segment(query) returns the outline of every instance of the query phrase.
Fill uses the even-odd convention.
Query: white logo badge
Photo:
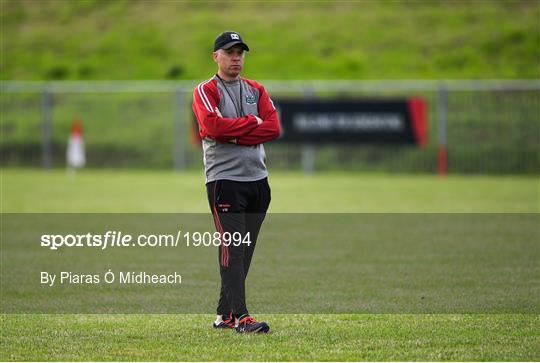
[[[232,33],[231,35],[231,39],[239,40],[240,39],[238,34]]]

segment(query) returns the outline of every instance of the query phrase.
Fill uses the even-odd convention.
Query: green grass
[[[537,300],[537,248],[523,243],[528,231],[519,227],[524,218],[515,214],[516,222],[507,228],[502,225],[490,226],[493,240],[477,241],[474,237],[465,235],[452,246],[452,240],[436,239],[433,245],[413,250],[409,244],[397,245],[387,241],[356,256],[348,246],[327,251],[326,256],[331,261],[360,259],[360,264],[344,273],[368,272],[357,283],[357,287],[367,286],[378,301],[377,290],[398,297],[395,310],[389,305],[371,309],[371,314],[282,314],[268,313],[256,315],[272,324],[272,333],[265,336],[239,336],[227,331],[215,331],[208,328],[213,316],[209,314],[83,314],[74,315],[1,314],[1,360],[226,360],[376,360],[482,360],[535,361],[539,359],[540,336]],[[439,178],[432,175],[392,175],[335,172],[309,176],[296,173],[271,172],[272,200],[271,212],[365,212],[427,212],[490,212],[539,213],[539,181],[537,177],[458,177]],[[2,212],[69,212],[149,212],[208,212],[202,173],[182,173],[139,171],[84,170],[71,180],[62,169],[49,172],[27,169],[3,169],[1,183]],[[301,242],[303,234],[290,235],[296,243],[283,246],[282,254],[277,252],[279,231],[273,233],[267,220],[248,286],[252,292],[261,285],[269,286],[284,277],[274,273],[282,261],[287,261],[284,272],[298,290],[311,274],[301,269],[303,259],[311,259],[321,244],[315,237],[310,251]],[[456,313],[435,307],[427,314],[409,314],[418,311],[415,294],[400,286],[396,276],[415,273],[410,281],[419,283],[418,292],[440,291],[439,300],[451,291],[437,281],[453,281],[444,277],[444,270],[450,262],[463,267],[453,278],[464,283],[464,288],[478,289],[479,301],[466,299],[457,311],[468,310],[475,314]],[[214,261],[212,251],[206,250],[191,261],[189,256],[180,256],[183,267],[202,266],[205,270],[205,253]],[[487,268],[497,273],[480,276],[475,281],[491,281],[494,285],[477,286],[473,281],[464,279],[477,269]],[[339,294],[322,297],[315,293],[304,300],[312,306],[339,298]],[[301,232],[323,238],[322,224]],[[369,236],[377,230],[376,223],[361,228]],[[216,277],[200,287],[209,291],[218,282]],[[294,295],[277,285],[283,300]],[[212,305],[214,295],[200,302],[201,306]],[[318,283],[323,292],[328,283],[322,275]],[[325,264],[317,263],[311,268],[325,272]],[[262,310],[264,305],[253,296],[249,299]],[[441,226],[427,222],[425,232]],[[387,275],[378,273],[385,268],[397,268]],[[324,311],[347,311],[346,307],[334,307]],[[459,296],[448,295],[448,301],[459,302]],[[514,305],[505,305],[520,296],[524,298]],[[455,225],[452,236],[459,236],[461,230]],[[401,231],[381,230],[386,236]],[[170,296],[163,294],[163,304],[168,304]],[[298,305],[292,300],[287,311]],[[355,301],[345,293],[345,302]],[[389,261],[387,267],[376,261]],[[532,241],[538,236],[533,228]],[[426,268],[425,261],[434,263]],[[474,218],[468,222],[474,228]]]
[[[79,1],[1,0],[0,80],[57,80],[206,79],[216,71],[211,56],[212,41],[219,32],[233,28],[242,33],[252,50],[246,58],[245,77],[257,79],[487,79],[540,78],[540,22],[540,3],[534,0],[512,1],[377,1],[231,1],[225,6],[218,2],[172,1]],[[189,138],[188,133],[179,134],[173,131],[173,96],[169,94],[58,94],[54,94],[53,164],[63,166],[65,147],[73,118],[81,118],[84,122],[88,164],[93,167],[171,168],[173,137]],[[538,173],[540,162],[538,154],[538,92],[506,92],[449,93],[448,140],[451,173]],[[361,146],[339,156],[334,151],[317,153],[317,168],[327,170],[334,167],[377,171],[428,172],[435,169],[437,141],[436,111],[437,95],[433,92],[414,92],[427,100],[430,109],[428,146],[426,150],[385,150]],[[0,161],[6,165],[39,166],[41,146],[42,95],[1,94],[0,100],[2,137],[0,141]],[[299,164],[299,148],[291,147],[276,152],[285,168],[292,169]],[[187,165],[199,167],[200,151],[189,147]],[[190,96],[186,96],[182,120],[186,126],[191,119]],[[381,97],[380,92],[370,92],[363,97]],[[404,93],[396,91],[385,95],[399,97]],[[285,95],[272,93],[273,98]]]
[[[235,1],[224,6],[218,2],[168,1],[76,1],[26,1],[2,0],[1,79],[33,80],[54,79],[203,79],[214,72],[215,66],[210,57],[214,38],[222,31],[232,29],[240,32],[252,49],[246,61],[246,76],[258,79],[339,79],[494,78],[538,78],[540,4],[536,1],[404,1],[384,2],[375,0],[328,2],[283,1],[275,2]]]
[[[8,361],[15,360],[108,361],[216,361],[313,361],[461,361],[535,361],[539,359],[538,316],[522,315],[300,315],[262,315],[270,321],[274,332],[264,336],[240,336],[228,331],[214,331],[208,327],[213,316],[208,315],[48,315],[2,316],[2,350],[0,359]]]
[[[405,212],[409,213],[420,212],[432,213],[449,212],[539,212],[539,178],[534,176],[452,176],[441,178],[434,175],[376,174],[348,172],[320,173],[312,176],[293,172],[270,172],[270,180],[273,200],[269,212],[317,212],[322,213],[345,212],[379,213]],[[57,213],[66,212],[169,213],[176,212],[206,213],[208,209],[203,172],[176,173],[168,171],[83,170],[71,179],[64,170],[43,171],[38,169],[3,169],[2,174],[2,212],[53,212]]]

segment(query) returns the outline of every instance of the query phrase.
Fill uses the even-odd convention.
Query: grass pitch
[[[268,213],[536,213],[540,211],[540,191],[539,178],[532,176],[450,176],[443,178],[432,175],[410,175],[372,174],[349,172],[324,173],[312,175],[289,172],[271,172],[269,179],[272,190],[272,202]],[[29,213],[209,213],[203,172],[137,171],[84,170],[73,177],[68,176],[62,169],[48,172],[28,169],[8,169],[2,171],[2,212]]]
[[[1,314],[1,360],[284,360],[539,360],[540,335],[538,314],[531,308],[531,313],[493,314],[263,314],[256,317],[269,321],[273,332],[265,336],[240,336],[228,331],[215,331],[210,328],[212,314],[189,314],[133,315],[125,314],[103,315],[83,314],[75,315]],[[444,179],[428,176],[344,174],[340,173],[309,176],[290,173],[271,173],[273,195],[271,212],[517,212],[539,213],[539,180],[533,177],[451,177]],[[207,206],[201,173],[84,171],[71,179],[62,171],[48,172],[11,169],[2,171],[2,212],[207,212]],[[531,289],[535,289],[538,273],[537,267],[533,272]],[[254,261],[254,273],[264,267]]]
[[[213,315],[2,315],[2,360],[115,361],[216,361],[386,361],[405,361],[409,360],[430,361],[446,360],[457,361],[497,360],[510,361],[537,361],[539,357],[538,315],[430,315],[276,315],[260,315],[272,324],[272,333],[262,336],[239,335],[229,331],[216,331],[208,327]]]

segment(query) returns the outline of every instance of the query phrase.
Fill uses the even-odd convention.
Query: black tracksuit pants
[[[231,243],[226,247],[223,238],[219,251],[219,257],[221,281],[221,288],[219,301],[216,314],[228,316],[232,312],[236,317],[248,313],[245,298],[245,280],[247,276],[260,229],[265,217],[271,198],[271,192],[267,178],[261,180],[250,182],[240,182],[228,180],[218,180],[207,184],[207,194],[217,231],[222,233],[229,232],[231,237],[236,231],[242,235],[242,241],[249,232],[249,246],[245,243]]]

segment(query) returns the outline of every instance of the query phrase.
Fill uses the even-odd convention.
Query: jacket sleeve
[[[258,106],[259,116],[263,121],[261,124],[247,134],[237,138],[236,140],[237,144],[244,145],[256,145],[276,139],[280,136],[281,129],[278,114],[266,90],[260,84],[259,86],[260,96]]]
[[[192,107],[199,126],[199,133],[201,138],[208,137],[224,142],[236,138],[243,136],[247,134],[259,125],[254,115],[248,115],[244,117],[236,118],[231,118],[219,117],[215,111],[218,106],[219,98],[217,88],[213,87],[210,81],[197,86],[194,91]]]

